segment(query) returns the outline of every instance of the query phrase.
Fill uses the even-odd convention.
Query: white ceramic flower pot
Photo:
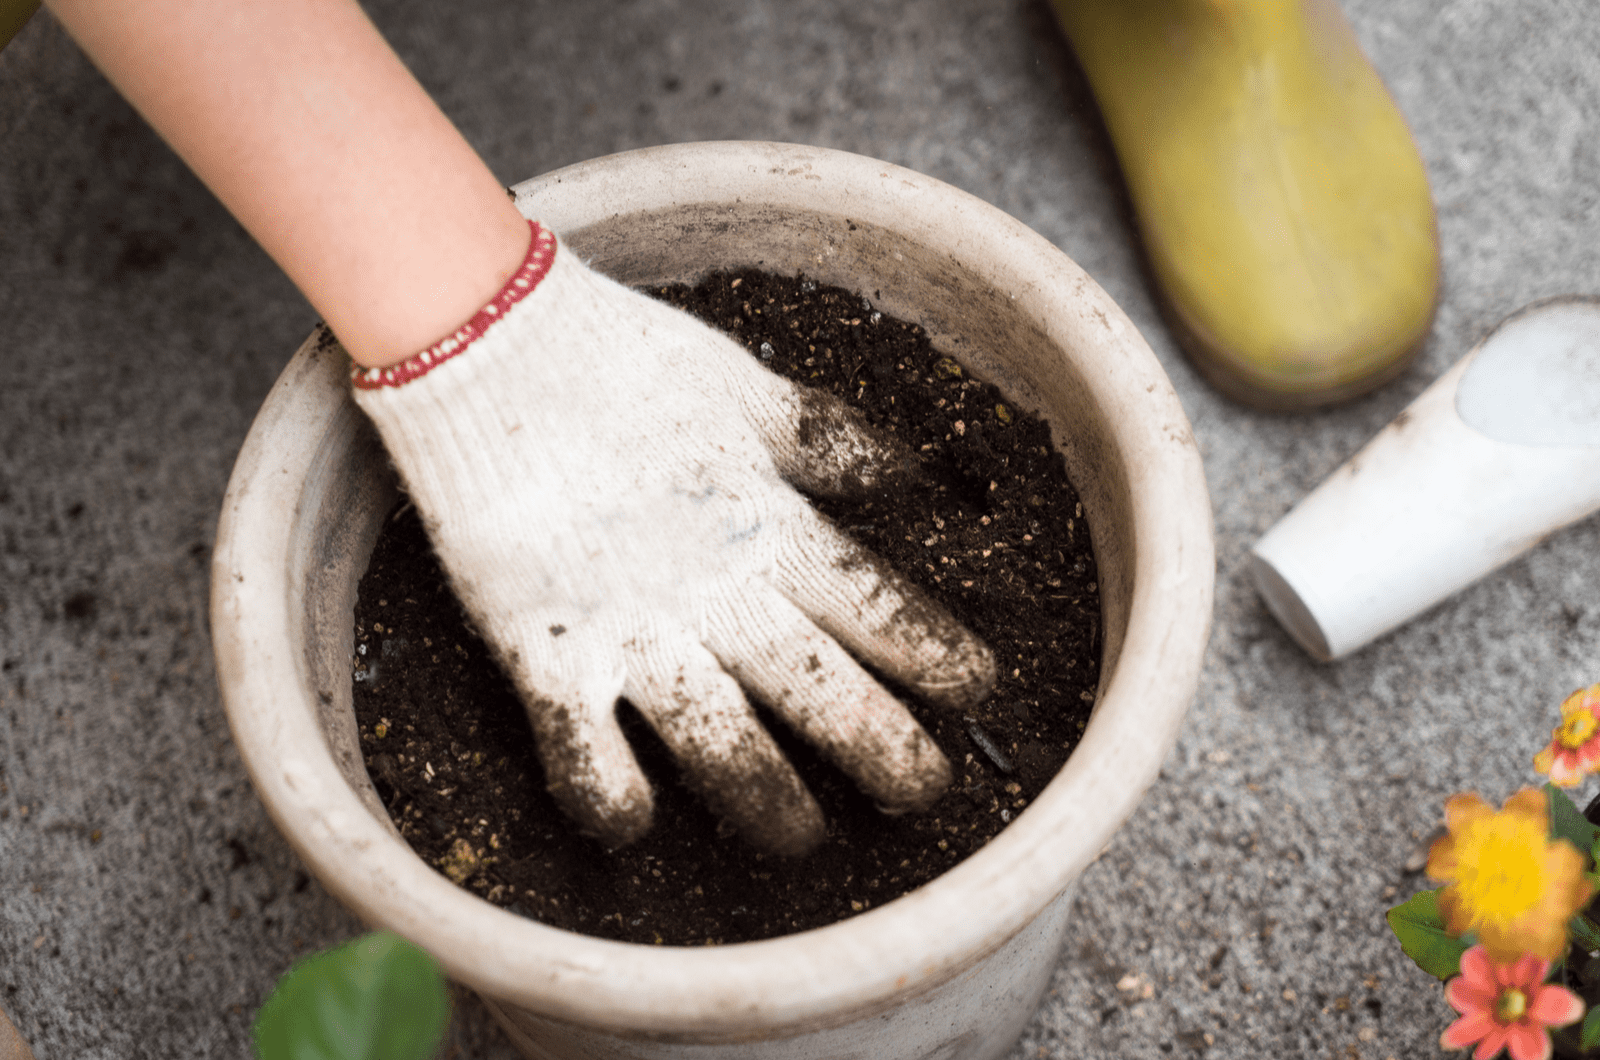
[[[1174,739],[1196,684],[1208,631],[1214,575],[1210,512],[1200,459],[1185,416],[1166,377],[1137,331],[1097,285],[1045,240],[996,209],[937,181],[876,160],[816,148],[760,143],[714,143],[646,149],[583,163],[519,185],[517,205],[555,229],[594,266],[629,284],[695,279],[714,267],[757,266],[862,290],[885,312],[922,323],[940,348],[1050,422],[1091,525],[1103,604],[1103,666],[1095,712],[1078,749],[1047,789],[991,844],[926,887],[848,921],[785,938],[713,948],[648,947],[600,940],[551,928],[499,909],[447,881],[398,838],[363,771],[351,701],[352,609],[356,585],[395,490],[377,439],[347,396],[346,358],[331,341],[307,340],[276,384],[245,443],[226,496],[213,563],[212,631],[226,708],[241,755],[272,818],[320,882],[370,924],[396,930],[431,951],[451,976],[478,991],[529,1058],[815,1060],[997,1057],[1011,1045],[1035,1008],[1057,959],[1075,881],[1134,808]]]

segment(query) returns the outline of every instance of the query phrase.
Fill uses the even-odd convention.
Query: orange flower
[[[1561,705],[1562,722],[1553,730],[1551,743],[1534,757],[1534,767],[1539,773],[1548,774],[1554,784],[1565,787],[1577,785],[1587,775],[1600,769],[1600,683],[1572,693]]]
[[[1512,796],[1498,813],[1475,794],[1455,795],[1445,805],[1449,834],[1435,842],[1429,853],[1427,874],[1448,884],[1439,894],[1438,905],[1453,936],[1475,930],[1489,957],[1498,963],[1511,963],[1525,952],[1553,961],[1565,947],[1568,920],[1591,898],[1592,888],[1584,875],[1584,857],[1566,840],[1550,840],[1547,798],[1541,790],[1526,788]]]
[[[1462,1049],[1477,1045],[1473,1060],[1487,1060],[1507,1048],[1513,1060],[1548,1060],[1553,1050],[1547,1028],[1565,1026],[1581,1019],[1585,1007],[1579,996],[1561,986],[1544,982],[1550,963],[1527,953],[1511,965],[1493,964],[1481,944],[1466,951],[1460,959],[1461,975],[1450,980],[1445,991],[1447,1001],[1462,1016],[1444,1031],[1439,1042],[1444,1049]]]

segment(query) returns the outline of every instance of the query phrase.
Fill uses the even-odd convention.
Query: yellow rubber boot
[[[1205,376],[1226,394],[1262,409],[1297,409],[1329,404],[1370,390],[1403,371],[1429,330],[1440,284],[1437,227],[1424,167],[1402,117],[1333,0],[1053,0],[1058,17],[1087,74],[1119,158],[1162,300],[1180,341]]]
[[[39,0],[0,0],[0,49],[4,48],[36,11],[40,5]],[[0,1054],[0,1060],[4,1060],[3,1054]]]

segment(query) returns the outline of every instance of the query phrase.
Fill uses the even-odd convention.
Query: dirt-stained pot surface
[[[696,945],[761,939],[821,926],[883,904],[921,885],[978,850],[1020,813],[1061,767],[1086,725],[1098,676],[1099,602],[1087,524],[1045,426],[931,347],[919,327],[875,312],[870,296],[748,270],[711,276],[697,286],[650,290],[730,333],[774,371],[843,398],[919,454],[923,483],[861,503],[816,502],[825,514],[930,592],[987,642],[996,655],[1000,681],[986,702],[958,714],[909,704],[956,768],[951,789],[926,814],[884,816],[841,775],[767,715],[763,717],[828,816],[828,838],[816,852],[795,860],[757,853],[705,809],[681,782],[664,748],[630,706],[621,707],[623,724],[656,791],[656,825],[646,838],[613,853],[571,830],[545,790],[526,715],[486,648],[464,621],[413,512],[403,505],[381,536],[361,585],[356,614],[355,704],[367,770],[408,843],[441,872],[498,905],[552,925],[601,937],[649,944]]]

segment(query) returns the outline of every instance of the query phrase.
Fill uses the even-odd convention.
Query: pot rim
[[[650,947],[577,935],[508,913],[447,881],[377,821],[345,782],[324,741],[302,654],[292,642],[295,572],[284,561],[300,485],[284,472],[283,446],[315,447],[333,407],[349,401],[342,379],[291,377],[293,362],[252,427],[225,499],[213,562],[213,638],[230,726],[257,790],[278,826],[327,888],[369,922],[396,930],[435,954],[450,975],[487,995],[556,1018],[657,1035],[704,1031],[732,1036],[754,1027],[821,1025],[888,1006],[940,983],[1003,944],[1070,886],[1132,812],[1174,741],[1196,685],[1209,628],[1214,572],[1210,506],[1197,447],[1171,384],[1137,330],[1105,292],[1048,241],[982,200],[919,173],[863,156],[808,146],[735,141],[651,147],[576,164],[516,186],[518,207],[563,234],[634,212],[733,200],[865,220],[930,244],[986,278],[1062,343],[1090,344],[1102,350],[1085,382],[1116,434],[1117,457],[1129,464],[1134,543],[1132,599],[1117,666],[1103,675],[1096,709],[1078,747],[1046,790],[984,849],[917,891],[846,921],[777,939],[704,948]]]

